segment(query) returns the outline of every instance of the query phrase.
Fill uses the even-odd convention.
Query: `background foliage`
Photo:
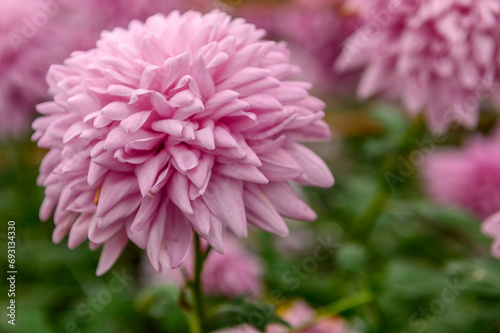
[[[436,149],[436,142],[424,127],[422,119],[411,120],[400,110],[386,104],[340,101],[327,96],[328,107],[326,119],[335,133],[332,142],[312,145],[313,149],[327,160],[336,179],[336,185],[330,189],[305,188],[303,197],[318,212],[319,220],[310,224],[288,221],[292,231],[289,238],[281,239],[254,229],[245,244],[260,256],[265,268],[266,296],[253,302],[212,298],[208,300],[208,317],[212,329],[248,322],[263,330],[267,322],[280,322],[279,313],[293,299],[305,299],[318,313],[344,317],[358,332],[481,333],[500,332],[500,261],[491,257],[489,250],[491,240],[481,235],[479,221],[461,209],[436,205],[425,196],[419,174],[420,163],[412,163],[409,158],[412,151],[418,151],[424,160],[428,153]],[[40,223],[38,214],[44,191],[35,185],[39,165],[44,153],[26,138],[0,142],[0,266],[2,271],[0,283],[0,333],[112,333],[161,332],[184,333],[189,331],[190,314],[187,310],[189,295],[175,287],[166,285],[149,286],[143,276],[143,252],[131,243],[111,271],[102,277],[95,275],[100,250],[91,252],[86,244],[70,251],[65,243],[54,245],[51,239],[53,222]],[[7,221],[16,221],[16,311],[16,327],[8,326],[6,312],[8,283],[5,277],[7,269]],[[458,145],[471,133],[454,128],[440,145]],[[479,131],[488,132],[498,120],[493,114],[486,112],[481,119]],[[315,259],[315,250],[326,241],[335,244],[324,261]],[[229,4],[238,5],[243,1],[235,0]]]
[[[318,222],[308,224],[291,221],[292,234],[289,239],[282,239],[254,230],[247,244],[263,258],[267,297],[251,305],[237,299],[231,304],[219,299],[210,299],[213,328],[248,321],[248,313],[262,312],[267,320],[278,320],[270,314],[274,306],[280,307],[295,298],[304,298],[321,313],[341,315],[349,320],[354,327],[363,332],[500,332],[500,261],[491,258],[488,249],[491,241],[480,234],[478,221],[457,208],[441,207],[429,201],[422,192],[418,169],[392,192],[388,184],[379,181],[384,164],[408,129],[410,121],[401,113],[385,105],[358,105],[346,107],[342,110],[332,101],[328,120],[338,135],[331,143],[319,144],[313,147],[327,158],[337,181],[332,189],[305,189],[304,194],[319,216]],[[5,312],[8,285],[3,278],[0,285],[2,304],[0,326],[2,332],[60,333],[65,332],[187,332],[189,319],[183,310],[182,292],[172,286],[146,286],[141,273],[141,251],[131,244],[111,272],[100,278],[94,275],[99,251],[93,252],[83,245],[70,251],[65,243],[54,245],[51,240],[52,222],[40,223],[37,213],[44,193],[35,184],[42,152],[27,139],[3,143],[0,152],[0,186],[1,253],[6,253],[7,220],[16,220],[17,236],[17,324],[14,330],[7,323]],[[380,192],[382,186],[390,197],[371,234],[367,239],[357,224],[362,213]],[[318,237],[330,238],[336,245],[328,259],[317,263],[317,269],[306,260],[318,245]],[[107,293],[116,273],[134,277],[118,292]],[[463,286],[452,302],[444,303],[441,296],[449,283]],[[467,133],[458,129],[450,133],[448,143],[459,143]],[[7,267],[6,255],[0,257],[2,270]],[[487,132],[491,119],[483,121],[482,129]],[[342,125],[346,121],[352,124],[348,133]],[[422,134],[420,140],[424,140],[430,134]],[[416,148],[410,139],[408,148]]]

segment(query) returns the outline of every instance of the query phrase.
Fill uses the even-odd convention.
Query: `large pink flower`
[[[431,128],[443,131],[453,120],[469,127],[474,127],[477,123],[479,103],[498,87],[495,81],[498,77],[498,70],[500,59],[500,3],[496,0],[397,0],[374,0],[368,5],[365,1],[352,0],[353,6],[358,6],[365,23],[346,41],[343,52],[336,65],[342,70],[363,67],[364,73],[358,88],[359,97],[366,98],[379,93],[401,100],[408,111],[413,115],[424,110]]]
[[[69,231],[69,246],[73,248],[88,238],[92,249],[104,244],[97,274],[102,274],[112,266],[129,239],[146,250],[153,267],[160,272],[165,267],[178,267],[187,256],[194,230],[204,238],[219,252],[223,251],[223,232],[226,227],[239,237],[247,237],[247,222],[267,231],[284,236],[289,232],[282,216],[303,220],[315,220],[316,214],[295,196],[287,182],[292,181],[307,185],[329,187],[333,184],[333,178],[327,166],[318,156],[297,142],[328,139],[331,132],[322,120],[324,103],[308,94],[309,83],[285,80],[298,69],[289,64],[289,52],[283,44],[262,40],[264,32],[240,19],[233,20],[225,14],[215,11],[203,16],[196,12],[172,13],[167,18],[159,13],[143,23],[133,21],[128,28],[104,33],[96,48],[86,52],[75,52],[64,64],[51,67],[48,80],[54,101],[38,105],[39,112],[45,115],[34,122],[34,138],[40,147],[50,149],[41,166],[39,184],[46,187],[40,215],[45,221],[55,208],[53,241],[60,242]]]
[[[483,219],[500,210],[500,130],[494,135],[489,138],[475,137],[466,142],[465,146],[459,149],[455,148],[440,149],[430,155],[422,167],[425,183],[428,192],[437,202],[455,205],[466,209]]]
[[[202,284],[204,293],[214,295],[220,295],[232,298],[243,295],[249,295],[255,298],[261,295],[262,291],[262,279],[263,269],[259,259],[247,250],[233,237],[226,237],[225,242],[225,254],[221,254],[212,250],[208,255],[203,267],[202,276]],[[180,267],[175,269],[166,268],[160,273],[153,271],[148,264],[149,271],[146,269],[148,279],[155,283],[163,284],[167,283],[183,287],[187,284],[185,277],[192,278],[194,265],[194,252],[193,249]]]
[[[489,138],[475,137],[467,142],[464,147],[457,149],[442,149],[430,155],[422,168],[427,190],[431,196],[438,202],[453,205],[467,209],[481,219],[489,218],[483,224],[483,230],[487,235],[497,238],[497,242],[493,245],[493,253],[500,257],[500,214],[495,214],[500,208],[500,129]]]

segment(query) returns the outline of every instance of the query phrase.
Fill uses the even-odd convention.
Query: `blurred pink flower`
[[[69,41],[67,45],[61,40],[64,36],[60,21],[51,19],[42,9],[38,0],[27,0],[23,1],[11,0],[4,0],[2,4],[0,15],[0,137],[11,136],[21,136],[29,130],[29,126],[36,113],[34,107],[37,102],[45,99],[47,88],[45,81],[45,74],[51,63],[62,61],[69,53],[69,49],[75,45]]]
[[[220,295],[232,298],[245,294],[249,295],[254,298],[260,297],[262,290],[262,278],[263,270],[259,259],[247,250],[233,237],[226,237],[225,242],[225,254],[221,254],[212,250],[208,255],[203,267],[202,276],[202,284],[204,292],[211,295]],[[183,276],[182,269],[188,278],[192,278],[194,263],[193,249],[190,254],[179,268],[173,269],[166,268],[160,274],[152,270],[149,264],[146,270],[148,278],[154,283],[169,283],[183,288],[187,282]]]
[[[285,311],[281,317],[292,326],[294,332],[301,333],[355,333],[356,331],[352,330],[343,319],[336,317],[331,317],[315,318],[315,312],[307,303],[301,300],[299,300],[292,303],[290,308]],[[248,325],[244,325],[236,327],[217,331],[217,333],[258,333],[259,331]],[[286,333],[291,330],[281,324],[269,324],[264,333]]]
[[[133,18],[143,19],[158,12],[167,13],[175,9],[186,10],[193,7],[208,10],[211,6],[212,0],[146,0],[142,1],[130,0],[75,0],[69,1],[47,0],[3,0],[0,16],[0,137],[10,136],[19,137],[28,131],[32,120],[36,115],[35,104],[49,98],[45,79],[46,73],[51,64],[60,63],[75,50],[88,50],[94,46],[102,30],[126,26]]]
[[[364,25],[359,29],[345,42],[343,51],[336,64],[337,69],[345,71],[356,68],[365,68],[358,87],[358,94],[362,99],[381,93],[391,98],[402,100],[405,108],[413,115],[424,111],[431,129],[444,131],[453,120],[472,129],[477,124],[480,101],[490,95],[497,88],[498,70],[500,59],[500,3],[496,0],[402,0],[377,0],[369,2],[353,0],[349,4],[358,9],[364,21]]]
[[[470,140],[461,148],[439,150],[430,155],[422,168],[425,181],[425,185],[430,196],[440,203],[456,205],[473,213],[480,219],[487,219],[483,224],[483,230],[486,235],[498,238],[493,247],[493,254],[500,256],[500,215],[495,213],[500,211],[500,129],[489,138],[475,137]]]
[[[354,91],[357,75],[334,73],[333,65],[341,50],[342,43],[355,29],[358,25],[358,21],[355,15],[343,13],[341,7],[343,0],[293,0],[285,4],[277,6],[267,5],[257,5],[241,6],[236,12],[259,27],[267,30],[270,38],[287,41],[293,52],[292,62],[300,66],[304,69],[299,78],[313,82],[317,90],[322,93],[334,93],[338,95]]]
[[[298,70],[289,63],[289,52],[284,44],[261,40],[264,32],[240,19],[233,20],[225,14],[215,11],[203,16],[197,12],[171,13],[168,17],[158,14],[148,19],[145,24],[135,21],[128,28],[104,33],[96,48],[86,52],[76,52],[62,65],[52,66],[47,77],[54,100],[38,105],[37,110],[44,115],[32,124],[36,131],[33,137],[40,147],[50,149],[41,166],[38,183],[46,188],[40,215],[42,220],[48,219],[55,208],[53,241],[60,242],[69,231],[69,246],[73,248],[89,238],[92,249],[104,244],[97,274],[102,274],[113,265],[129,239],[146,250],[152,265],[157,271],[180,266],[189,252],[193,228],[218,251],[223,252],[223,231],[226,227],[241,239],[247,235],[247,222],[269,232],[284,236],[289,232],[282,216],[303,220],[315,220],[316,214],[295,196],[287,181],[314,186],[329,187],[333,185],[333,178],[326,164],[310,150],[297,142],[330,139],[330,131],[323,119],[325,103],[309,95],[310,83],[284,80]]]
[[[225,254],[220,254],[214,251],[210,253],[203,269],[202,284],[205,292],[210,294],[221,295],[233,298],[243,294],[247,294],[254,298],[259,297],[262,293],[262,277],[263,271],[258,258],[253,255],[242,247],[235,239],[225,239]]]
[[[466,209],[483,219],[500,210],[500,130],[490,138],[475,137],[470,140],[461,148],[453,148],[441,149],[429,155],[421,169],[423,173],[427,191],[437,202],[455,205]]]

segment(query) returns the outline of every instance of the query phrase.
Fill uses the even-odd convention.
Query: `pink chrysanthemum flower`
[[[248,295],[255,299],[262,294],[262,279],[263,269],[260,260],[247,250],[233,237],[226,237],[225,242],[225,254],[221,254],[215,251],[210,252],[204,264],[201,278],[204,294],[224,296],[231,298],[243,295]],[[158,283],[163,284],[167,283],[175,285],[179,287],[184,287],[187,282],[185,278],[192,278],[194,261],[193,250],[191,250],[190,254],[179,268],[173,269],[166,268],[160,273],[153,271],[150,267],[147,271],[147,277],[154,283]]]
[[[318,156],[297,142],[328,139],[331,135],[327,124],[322,121],[324,103],[308,94],[309,83],[286,81],[287,77],[297,72],[297,68],[289,64],[289,53],[285,45],[263,40],[264,32],[240,19],[233,20],[226,14],[215,11],[203,16],[195,11],[181,15],[175,11],[167,17],[157,14],[143,23],[134,20],[128,28],[104,33],[96,48],[86,52],[76,52],[63,65],[50,67],[48,80],[54,101],[38,105],[39,112],[45,115],[34,122],[34,138],[40,147],[50,149],[41,166],[39,184],[46,187],[40,214],[45,221],[55,208],[55,229],[53,239],[58,243],[69,232],[69,246],[73,248],[88,238],[92,249],[104,244],[97,274],[102,274],[112,266],[129,239],[146,251],[153,267],[158,271],[168,267],[178,267],[188,255],[194,230],[219,252],[223,251],[223,232],[226,227],[240,238],[247,236],[247,222],[269,232],[284,236],[289,232],[282,216],[303,220],[315,220],[316,214],[295,196],[287,182],[292,181],[307,185],[329,187],[333,184],[333,178],[327,166]]]
[[[348,93],[354,91],[356,75],[336,73],[333,67],[334,63],[341,51],[342,42],[354,31],[358,24],[356,16],[351,13],[343,12],[342,8],[343,0],[294,0],[279,6],[262,4],[242,6],[237,9],[237,13],[256,25],[260,28],[266,29],[271,37],[278,40],[286,40],[293,52],[293,62],[306,69],[300,77],[315,83],[315,89],[322,93]]]
[[[440,203],[455,205],[466,209],[473,213],[479,218],[483,219],[500,210],[500,153],[500,130],[490,138],[475,137],[470,140],[461,149],[453,148],[441,149],[429,155],[421,169],[424,175],[425,185],[430,196]]]
[[[483,231],[488,235],[498,239],[493,248],[493,254],[500,256],[500,214],[492,215],[500,210],[500,129],[489,138],[476,137],[466,143],[461,149],[443,149],[430,155],[422,168],[427,191],[437,202],[454,205],[466,209],[481,219],[489,219],[483,223]]]
[[[497,87],[498,70],[500,59],[500,3],[496,0],[406,0],[402,1],[390,0],[374,0],[369,4],[356,0],[352,0],[353,5],[358,7],[364,19],[364,26],[359,29],[345,42],[344,49],[336,65],[341,70],[364,67],[364,72],[358,87],[358,93],[361,98],[366,98],[378,93],[382,93],[392,98],[400,99],[411,114],[416,114],[424,110],[429,124],[433,129],[442,131],[453,121],[469,127],[474,127],[477,122],[480,102],[491,94]]]
[[[335,317],[315,318],[315,312],[307,303],[301,300],[293,302],[290,307],[284,310],[281,317],[293,327],[293,332],[302,333],[355,333],[356,331],[350,328],[342,318]],[[260,331],[248,325],[244,325],[236,327],[217,331],[217,333],[256,333]],[[269,324],[264,333],[285,333],[290,331],[290,329],[280,324]]]

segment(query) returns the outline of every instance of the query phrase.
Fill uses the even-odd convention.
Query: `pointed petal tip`
[[[245,228],[235,229],[237,228],[231,228],[230,226],[226,226],[229,227],[231,231],[235,234],[235,236],[241,239],[246,239],[248,236],[248,230],[245,226]]]
[[[491,237],[495,237],[500,236],[500,212],[497,212],[486,219],[482,224],[481,229],[484,234]]]
[[[334,186],[335,184],[335,179],[332,173],[330,171],[330,176],[326,181],[325,179],[325,184],[324,188],[330,188]]]
[[[277,229],[274,233],[278,236],[283,238],[289,236],[289,230],[287,226],[286,229],[278,230]]]
[[[174,265],[171,265],[167,268],[173,269],[177,269],[181,266],[183,262],[181,262]]]
[[[311,208],[309,211],[303,213],[305,214],[302,216],[301,217],[300,221],[307,222],[313,222],[317,220],[318,216]]]
[[[77,244],[73,242],[70,242],[68,239],[68,248],[71,250],[73,250],[79,246],[81,244]]]
[[[147,247],[146,251],[148,259],[149,262],[152,267],[156,272],[161,273],[161,268],[159,262],[159,260],[155,260],[151,257],[153,256],[150,249],[149,252]]]
[[[104,275],[109,269],[110,268],[106,269],[100,265],[98,265],[98,268],[96,270],[96,276],[100,277]]]
[[[147,226],[144,224],[135,224],[137,225],[133,225],[130,227],[130,231],[133,233],[137,233],[143,230]]]
[[[59,244],[64,239],[64,235],[61,235],[59,231],[57,229],[53,232],[52,236],[52,240],[54,244]]]

